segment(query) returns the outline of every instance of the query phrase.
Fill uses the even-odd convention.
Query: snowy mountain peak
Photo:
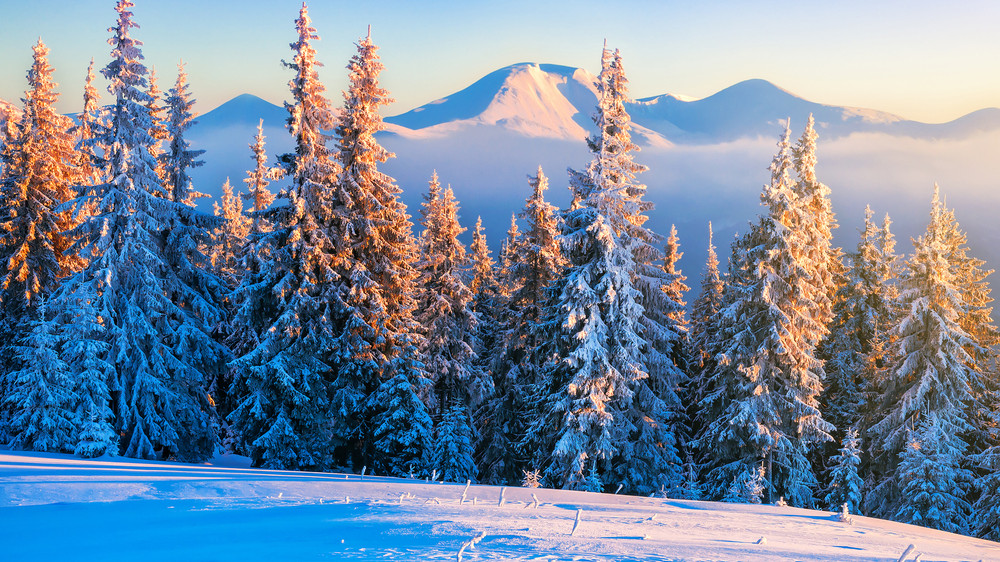
[[[244,93],[233,98],[196,119],[204,126],[219,127],[242,125],[257,125],[260,119],[264,119],[265,126],[278,126],[283,124],[288,114],[284,108],[251,94]]]
[[[455,130],[472,126],[496,126],[527,136],[580,140],[587,136],[588,113],[596,104],[596,78],[586,70],[556,65],[529,63],[519,63],[492,72],[462,91],[386,120],[397,134],[421,130],[425,135],[446,134]],[[586,114],[580,108],[587,108]]]

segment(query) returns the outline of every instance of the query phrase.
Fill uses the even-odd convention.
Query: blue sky
[[[320,75],[336,102],[346,82],[344,66],[369,23],[387,68],[382,81],[398,101],[386,111],[393,115],[456,91],[489,72],[512,63],[528,61],[580,66],[596,72],[602,40],[622,50],[635,98],[670,92],[703,97],[746,78],[763,78],[812,101],[880,109],[927,122],[947,121],[982,107],[1000,107],[1000,2],[897,1],[777,2],[611,0],[605,1],[369,1],[313,0],[308,7],[322,40],[317,45],[320,59],[326,66]],[[289,72],[280,65],[294,36],[293,24],[300,0],[237,1],[233,0],[138,0],[134,11],[147,62],[156,67],[162,88],[173,83],[177,61],[184,59],[201,113],[245,91],[279,103],[286,95]],[[78,110],[87,63],[93,56],[99,68],[108,62],[107,28],[114,23],[113,0],[0,0],[0,99],[17,100],[23,92],[33,44],[39,36],[48,44],[63,98],[61,110]]]

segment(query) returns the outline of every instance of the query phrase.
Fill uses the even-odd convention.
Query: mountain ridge
[[[674,144],[713,144],[746,138],[775,137],[789,118],[793,127],[814,115],[819,133],[828,138],[837,138],[857,133],[880,133],[932,139],[957,138],[977,132],[1000,130],[1000,108],[983,108],[944,123],[924,123],[876,109],[818,103],[803,98],[764,79],[754,78],[739,82],[700,99],[668,93],[633,100],[627,104],[640,145],[667,146]],[[455,136],[468,129],[495,127],[527,137],[582,141],[593,129],[591,118],[597,103],[596,77],[585,69],[555,64],[522,62],[492,71],[461,90],[385,119],[387,134],[415,138]],[[284,123],[285,109],[250,94],[241,94],[198,117],[202,127],[255,123],[260,116],[272,127]]]

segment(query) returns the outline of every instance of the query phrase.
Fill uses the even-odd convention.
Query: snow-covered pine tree
[[[721,351],[723,343],[720,336],[722,321],[719,314],[723,307],[724,284],[719,269],[719,261],[713,241],[713,229],[710,221],[706,263],[702,275],[699,293],[691,308],[687,354],[689,375],[685,385],[682,389],[682,403],[686,405],[686,416],[689,426],[690,436],[695,439],[701,434],[708,420],[704,415],[702,403],[713,391],[710,384],[717,367],[717,356]],[[699,455],[693,459],[700,466],[703,462]]]
[[[268,167],[263,128],[263,120],[260,119],[255,137],[249,146],[252,153],[254,168],[247,171],[247,176],[243,181],[247,184],[248,192],[240,194],[244,202],[251,201],[251,207],[247,214],[250,220],[249,227],[242,245],[237,251],[238,265],[241,272],[238,281],[259,275],[262,266],[267,260],[259,252],[267,252],[268,244],[263,241],[267,233],[271,232],[272,226],[266,215],[276,197],[268,187],[271,181],[281,179],[283,175],[282,167]],[[240,297],[230,294],[228,301],[231,322],[226,328],[226,343],[236,356],[242,356],[259,344],[259,325],[247,325],[235,320],[235,310],[240,304]]]
[[[656,317],[672,312],[662,289],[665,272],[653,262],[663,259],[655,244],[661,239],[643,226],[650,204],[641,200],[646,187],[636,181],[636,174],[646,169],[632,160],[636,147],[630,139],[630,119],[624,107],[628,90],[620,55],[604,49],[598,86],[599,104],[594,119],[599,133],[587,140],[595,156],[585,172],[570,172],[575,204],[564,216],[564,253],[571,265],[553,289],[544,322],[543,353],[550,361],[538,386],[538,403],[525,443],[536,451],[535,463],[551,484],[569,489],[594,489],[617,482],[630,492],[649,493],[679,485],[683,479],[670,422],[677,400],[673,390],[681,376],[660,345],[675,338]]]
[[[164,138],[167,145],[165,151],[157,158],[162,170],[164,187],[170,200],[187,205],[193,205],[195,200],[206,195],[195,191],[191,187],[192,181],[188,173],[189,169],[201,166],[205,163],[197,158],[203,154],[205,150],[192,150],[185,136],[190,127],[197,123],[193,109],[195,101],[191,98],[183,61],[178,66],[178,75],[174,86],[169,90],[165,99],[166,116]]]
[[[179,282],[179,287],[172,290],[170,296],[175,304],[198,322],[194,325],[189,324],[186,330],[178,330],[173,342],[185,355],[187,361],[207,379],[196,384],[184,383],[192,397],[204,399],[205,390],[217,387],[225,372],[231,355],[227,348],[206,335],[215,334],[226,322],[225,302],[230,288],[213,267],[211,252],[214,242],[214,234],[222,221],[195,208],[196,199],[207,196],[194,189],[188,169],[203,165],[203,161],[195,160],[205,151],[191,149],[186,133],[195,122],[194,103],[189,91],[184,66],[181,61],[175,85],[166,94],[166,148],[159,161],[165,199],[174,203],[172,211],[163,225],[163,245],[166,261]],[[195,448],[201,449],[210,446],[215,436],[202,436],[204,443]],[[198,422],[193,420],[181,422],[195,426]],[[179,450],[183,457],[188,453]],[[214,403],[209,406],[215,412]]]
[[[874,222],[871,208],[866,206],[864,226],[856,250],[848,256],[850,265],[834,299],[834,318],[830,325],[830,335],[823,343],[821,351],[826,358],[825,369],[826,374],[825,385],[821,401],[824,418],[840,429],[836,435],[843,435],[847,428],[857,428],[866,409],[864,400],[876,389],[878,370],[888,331],[893,322],[896,302],[894,282],[897,270],[893,239],[887,223],[880,227]]]
[[[458,207],[450,187],[442,191],[437,174],[433,173],[421,212],[423,230],[419,238],[420,258],[417,268],[419,275],[418,312],[417,320],[422,328],[423,337],[419,350],[428,377],[433,385],[432,404],[435,418],[439,420],[432,464],[447,481],[475,480],[477,475],[473,459],[475,431],[471,414],[483,399],[492,393],[492,383],[478,367],[474,350],[477,345],[477,319],[471,308],[472,294],[462,279],[467,263],[466,252],[458,237],[465,229],[460,227],[457,217]]]
[[[228,177],[222,188],[222,194],[219,201],[213,203],[213,209],[214,215],[222,219],[221,225],[216,229],[214,245],[214,250],[212,254],[212,264],[228,287],[236,287],[241,279],[243,270],[240,263],[242,248],[246,245],[252,226],[252,220],[243,210],[242,193],[234,194]]]
[[[686,305],[685,296],[690,289],[685,283],[687,277],[682,274],[678,266],[679,260],[684,256],[680,249],[679,239],[675,225],[671,225],[671,229],[664,252],[663,269],[666,274],[667,283],[662,286],[662,290],[666,293],[670,300],[680,305],[680,309],[666,313],[675,325],[675,330],[684,334],[688,334],[688,318],[684,308]]]
[[[64,233],[73,226],[71,211],[58,207],[75,195],[74,185],[77,179],[75,140],[69,131],[73,121],[57,112],[54,105],[58,98],[52,78],[53,70],[48,61],[49,50],[40,39],[33,48],[33,64],[27,75],[29,85],[24,98],[24,108],[13,139],[7,145],[3,155],[4,173],[0,178],[0,297],[4,322],[13,329],[4,339],[9,342],[17,341],[23,332],[16,329],[20,319],[34,318],[37,300],[53,290],[60,278],[80,268],[81,260],[70,249],[71,239]]]
[[[494,393],[473,412],[480,438],[476,442],[476,457],[480,482],[494,484],[507,483],[500,475],[508,471],[506,466],[485,460],[507,455],[493,447],[495,441],[491,437],[496,427],[501,427],[499,411],[492,406],[501,392],[497,386],[493,365],[501,350],[503,341],[500,326],[500,314],[507,301],[501,294],[494,261],[490,252],[482,225],[481,217],[477,217],[471,246],[471,278],[469,287],[473,294],[471,307],[477,318],[478,345],[476,352],[476,364],[485,375],[494,379]]]
[[[101,321],[92,298],[84,288],[74,295],[74,299],[61,301],[62,309],[58,311],[54,320],[59,330],[56,336],[62,343],[61,352],[74,379],[73,393],[75,406],[74,421],[77,430],[75,448],[75,454],[87,458],[117,454],[119,450],[119,437],[114,427],[115,418],[111,403],[111,391],[121,391],[115,385],[117,381],[114,365],[108,359],[107,331]]]
[[[964,306],[958,316],[958,324],[971,338],[966,350],[969,355],[970,383],[973,399],[969,404],[970,420],[974,429],[965,437],[970,446],[970,453],[974,454],[1000,444],[1000,428],[997,421],[1000,417],[1000,378],[994,376],[1000,366],[1000,334],[992,318],[992,299],[990,286],[986,278],[994,272],[983,268],[985,262],[970,255],[966,233],[962,231],[955,217],[954,211],[941,204],[941,234],[950,249],[948,260],[961,294]]]
[[[44,297],[40,297],[33,311],[36,316],[30,323],[30,331],[21,344],[13,347],[23,368],[8,374],[9,394],[4,399],[11,413],[10,427],[11,445],[16,448],[45,452],[68,452],[74,449],[77,428],[75,422],[73,408],[73,381],[66,364],[59,355],[60,344],[54,332],[52,323],[47,320]]]
[[[979,454],[974,458],[975,466],[980,473],[975,482],[975,488],[979,495],[973,508],[972,529],[976,536],[989,540],[1000,541],[1000,446],[994,446]],[[1000,426],[1000,418],[994,422],[994,428]]]
[[[418,251],[414,242],[411,220],[399,198],[401,191],[394,179],[379,170],[379,165],[394,156],[378,143],[374,135],[385,127],[379,109],[392,101],[388,92],[379,86],[378,78],[383,68],[370,34],[357,43],[357,52],[349,62],[349,87],[344,93],[344,105],[340,122],[335,131],[338,158],[342,171],[336,184],[337,191],[345,205],[337,220],[342,243],[346,251],[343,276],[351,282],[350,291],[343,296],[348,315],[343,329],[334,342],[332,361],[337,373],[334,402],[339,423],[338,434],[349,441],[347,450],[361,458],[373,456],[373,441],[363,434],[371,425],[368,419],[370,412],[363,409],[367,397],[388,377],[387,368],[399,357],[408,342],[420,347],[418,326],[413,319],[416,271],[414,267]]]
[[[329,137],[323,132],[334,126],[334,117],[317,72],[318,63],[312,41],[318,39],[304,4],[295,22],[298,40],[290,45],[295,56],[285,65],[296,73],[290,83],[292,102],[285,105],[289,113],[288,128],[294,140],[294,152],[279,157],[291,184],[280,192],[287,203],[268,209],[266,218],[274,227],[253,242],[261,267],[247,272],[233,296],[236,303],[235,323],[252,332],[254,346],[232,363],[233,379],[229,392],[237,408],[227,417],[234,433],[236,449],[250,456],[254,465],[272,468],[321,470],[331,466],[334,447],[344,442],[333,428],[338,413],[331,408],[332,366],[329,361],[337,324],[345,308],[344,297],[350,282],[342,276],[345,248],[333,214],[343,205],[334,187],[340,168],[326,144]],[[357,397],[358,406],[366,396]]]
[[[472,276],[469,287],[476,299],[492,290],[496,290],[496,282],[495,263],[490,252],[482,225],[481,217],[477,217],[477,221],[473,234],[473,239],[470,249],[472,253]]]
[[[801,327],[806,340],[813,348],[819,345],[828,332],[827,326],[833,318],[833,300],[837,289],[838,279],[843,273],[842,250],[832,245],[832,232],[837,226],[830,199],[830,189],[816,178],[816,140],[818,136],[815,130],[813,117],[810,113],[806,128],[791,153],[797,178],[793,188],[801,206],[803,222],[799,225],[807,241],[801,250],[809,276],[803,282],[803,297],[811,306],[811,314],[816,319]]]
[[[893,362],[882,386],[883,395],[877,409],[882,414],[869,430],[876,484],[866,496],[866,512],[885,518],[904,518],[914,523],[952,530],[968,528],[968,511],[964,502],[971,474],[963,467],[968,446],[963,438],[972,428],[967,405],[971,399],[972,359],[966,349],[973,341],[958,323],[965,306],[949,257],[955,254],[954,239],[947,235],[947,217],[935,186],[930,222],[925,234],[914,240],[914,252],[907,262],[902,281],[901,305],[904,312],[893,329],[898,339],[892,352]],[[930,517],[925,511],[931,507],[926,498],[913,494],[929,486],[954,497],[946,501],[957,510],[941,519]],[[929,482],[930,477],[950,480]]]
[[[105,182],[104,173],[106,165],[105,156],[106,149],[99,145],[98,139],[104,135],[107,125],[104,119],[104,109],[99,106],[100,96],[96,87],[93,83],[95,77],[94,70],[94,61],[92,58],[88,67],[83,98],[83,109],[79,116],[80,122],[75,129],[77,136],[76,148],[79,156],[78,167],[79,180],[83,187],[77,189],[84,190],[88,187]]]
[[[133,26],[130,0],[121,0],[116,4],[117,22],[111,29],[112,60],[103,71],[116,102],[111,109],[109,129],[100,141],[108,147],[109,181],[73,201],[75,207],[94,203],[94,213],[70,233],[76,240],[73,249],[92,257],[87,267],[64,281],[52,301],[53,310],[66,310],[81,299],[90,299],[105,330],[103,337],[108,346],[106,361],[115,367],[115,380],[109,383],[116,414],[116,431],[121,433],[125,456],[152,458],[158,450],[162,456],[190,460],[202,460],[214,452],[213,406],[207,393],[208,369],[225,357],[226,350],[213,342],[205,330],[214,312],[199,288],[185,282],[186,272],[176,270],[170,261],[167,231],[178,216],[194,212],[159,195],[165,193],[156,170],[151,148],[155,141],[150,135],[149,95],[145,91],[147,71],[142,63],[141,42],[129,36]]]
[[[909,430],[905,447],[901,453],[895,476],[901,492],[901,499],[896,512],[891,516],[894,520],[955,533],[969,534],[971,505],[965,499],[972,473],[962,465],[961,459],[956,457],[956,452],[963,450],[965,446],[960,437],[943,426],[941,418],[932,413],[920,421],[916,430]]]
[[[628,241],[636,267],[630,274],[634,287],[638,290],[643,313],[641,318],[642,332],[647,344],[643,359],[649,376],[635,383],[635,398],[627,411],[628,423],[636,428],[631,436],[625,458],[630,460],[618,470],[618,478],[631,483],[641,494],[653,489],[676,488],[684,481],[677,449],[677,434],[684,432],[682,407],[676,391],[685,381],[684,341],[687,327],[680,320],[685,314],[682,294],[686,288],[673,256],[667,256],[660,250],[664,238],[645,226],[654,203],[643,200],[647,188],[636,176],[649,168],[634,161],[634,153],[640,150],[630,139],[631,119],[625,108],[628,97],[627,82],[620,52],[616,49],[610,60],[605,105],[600,122],[601,140],[590,145],[600,148],[600,164],[595,168],[603,177],[623,186],[631,204],[625,207],[625,220],[618,228],[629,231]],[[674,236],[676,259],[680,257]]]
[[[763,465],[747,467],[734,477],[721,501],[729,503],[761,504],[767,487],[765,475],[765,469]]]
[[[768,211],[734,247],[725,314],[727,321],[723,339],[727,344],[710,387],[706,410],[709,423],[697,441],[703,457],[711,460],[707,472],[710,497],[722,497],[730,482],[752,464],[765,460],[769,501],[778,494],[797,506],[811,506],[816,482],[807,454],[812,447],[830,440],[831,425],[821,418],[817,400],[822,388],[823,366],[816,356],[812,336],[824,331],[808,297],[817,293],[811,287],[810,230],[813,218],[795,189],[789,174],[793,167],[789,149],[790,131],[786,128],[771,166],[771,180],[760,197]]]
[[[267,166],[267,156],[263,131],[263,118],[258,123],[257,132],[250,147],[255,165],[253,169],[247,171],[247,176],[243,181],[247,184],[248,192],[240,194],[244,201],[253,201],[250,212],[252,219],[250,234],[254,237],[258,237],[263,233],[269,230],[270,226],[264,217],[264,212],[274,202],[275,196],[268,188],[270,181],[280,179],[282,175],[282,169]]]
[[[516,285],[510,270],[518,258],[518,245],[521,236],[517,222],[517,213],[512,213],[509,227],[500,252],[498,280],[502,296],[509,299],[510,295],[514,293],[518,288]]]
[[[419,396],[429,394],[431,385],[418,358],[416,346],[405,341],[403,348],[387,369],[386,378],[370,397],[368,409],[372,412],[372,437],[374,445],[373,469],[379,473],[402,477],[412,474],[417,477],[429,475],[432,468],[432,455],[435,446],[443,443],[435,442],[433,422],[425,404]],[[455,474],[447,474],[446,479],[455,480]]]
[[[679,269],[679,260],[683,257],[675,225],[671,225],[670,234],[667,240],[663,256],[663,270],[665,277],[662,282],[662,289],[668,298],[666,312],[657,318],[675,336],[664,345],[665,354],[680,373],[679,379],[674,379],[673,388],[668,389],[670,394],[677,397],[678,402],[675,408],[673,427],[680,449],[684,450],[683,456],[687,457],[690,453],[690,442],[694,435],[692,421],[688,414],[681,390],[688,388],[694,361],[690,354],[691,350],[688,342],[690,327],[686,307],[686,295],[690,288],[685,282],[687,278]]]
[[[149,131],[153,142],[150,147],[150,152],[154,159],[156,172],[165,188],[167,182],[165,166],[161,157],[164,153],[163,143],[168,139],[167,106],[161,98],[163,93],[158,84],[155,67],[149,67],[147,83],[148,87],[146,91],[148,97],[145,103],[150,119]],[[170,197],[166,190],[156,195],[163,197]]]
[[[842,442],[842,446],[828,470],[829,478],[828,492],[825,498],[825,502],[829,511],[840,512],[846,503],[849,513],[861,513],[863,481],[859,474],[861,459],[861,441],[856,428],[850,428],[846,432]]]
[[[525,434],[531,389],[538,379],[539,358],[537,354],[539,332],[538,327],[549,288],[561,275],[566,263],[559,246],[559,220],[556,207],[545,201],[545,192],[548,188],[548,180],[540,166],[536,175],[528,177],[531,193],[519,215],[526,225],[524,232],[518,232],[513,223],[511,245],[516,246],[516,255],[509,257],[505,273],[507,285],[512,291],[504,304],[502,323],[498,328],[497,352],[490,366],[494,376],[495,395],[483,409],[488,412],[488,423],[482,426],[482,435],[480,465],[489,476],[490,483],[515,484],[523,477],[523,471],[534,468],[527,465],[531,452],[520,449],[518,437]]]

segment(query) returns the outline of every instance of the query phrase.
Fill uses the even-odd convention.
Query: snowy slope
[[[506,488],[504,504],[499,506],[500,488],[451,484],[351,475],[251,470],[231,458],[206,466],[104,458],[90,461],[62,455],[2,452],[0,458],[0,542],[4,560],[253,560],[456,560],[464,543],[484,532],[475,548],[463,551],[463,560],[760,560],[895,561],[911,543],[923,561],[1000,560],[1000,544],[871,518],[854,517],[852,525],[837,521],[835,514],[774,506],[750,506],[538,489]],[[579,509],[581,523],[572,532]]]

